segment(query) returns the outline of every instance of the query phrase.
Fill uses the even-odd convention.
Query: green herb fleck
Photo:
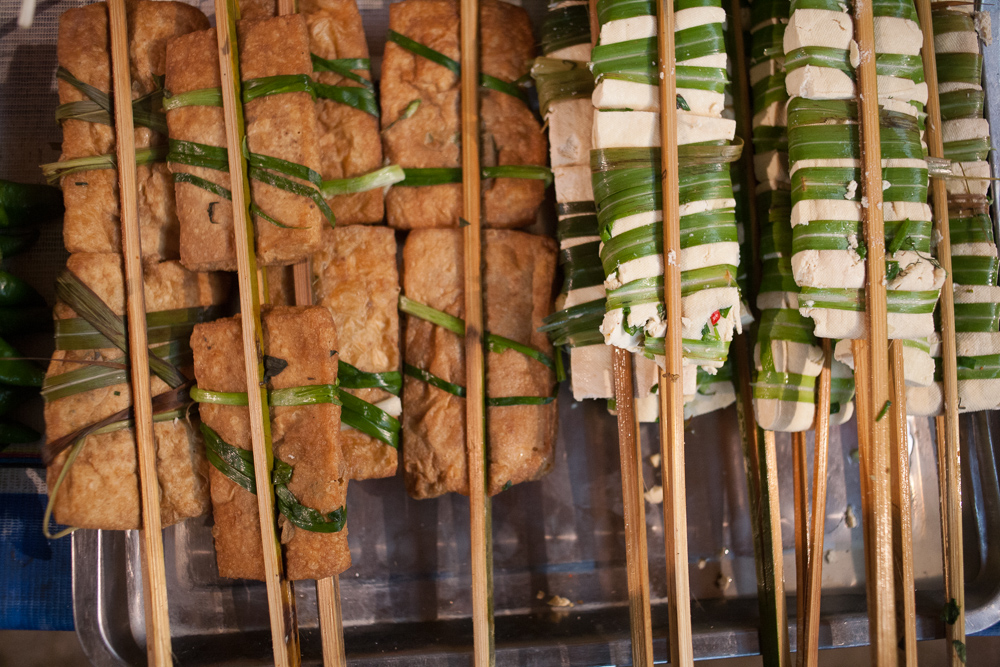
[[[952,644],[953,644],[954,649],[960,660],[962,664],[966,664],[967,652],[966,646],[964,642],[957,640],[953,640]]]
[[[690,107],[686,101],[681,95],[677,95],[676,98],[677,104],[677,108],[687,111],[690,111]]]
[[[952,598],[945,606],[941,616],[943,621],[948,624],[951,625],[955,624],[959,618],[961,609],[956,599]]]
[[[265,373],[263,379],[265,382],[278,375],[286,369],[289,363],[286,360],[268,355],[264,355],[264,363]]]
[[[509,490],[512,486],[512,480],[508,480],[503,486],[501,490],[501,491],[505,491]]]
[[[116,396],[120,396],[121,394],[121,392],[116,390],[112,393]]]
[[[891,243],[887,249],[888,254],[892,255],[901,249],[908,236],[911,222],[907,217],[897,228],[897,230]]]
[[[887,413],[891,405],[891,401],[887,400],[880,411],[876,419],[877,422],[883,419]]]
[[[886,280],[891,281],[895,279],[900,272],[900,266],[898,262],[892,261],[886,261]]]
[[[831,402],[830,407],[830,413],[831,415],[840,413],[841,407],[840,402]]]
[[[860,454],[859,449],[855,448],[850,452],[849,457],[852,462],[857,463],[860,461]]]
[[[471,223],[465,219],[461,217],[460,217],[459,221],[460,223],[460,227],[466,227],[470,226]]]

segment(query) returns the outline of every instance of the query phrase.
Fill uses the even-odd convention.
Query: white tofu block
[[[590,61],[592,48],[589,42],[566,47],[549,53],[546,57],[556,59],[577,61],[586,63]]]
[[[611,232],[612,237],[618,236],[628,231],[656,223],[662,221],[662,211],[649,211],[628,216],[618,219],[612,223]]]
[[[659,406],[660,402],[658,397],[654,395],[633,398],[633,405],[636,420],[642,423],[651,423],[657,421],[659,414]]]
[[[757,308],[760,310],[777,309],[798,309],[798,293],[793,292],[774,291],[759,293],[757,299]]]
[[[945,143],[956,141],[962,141],[989,137],[989,122],[983,118],[965,118],[945,121],[942,124],[942,138]]]
[[[861,221],[861,203],[845,200],[828,200],[818,199],[816,200],[800,200],[792,206],[790,217],[790,223],[793,228],[798,225],[805,224],[818,220],[828,220]]]
[[[580,201],[593,201],[594,197],[591,172],[589,163],[584,165],[557,167],[553,169],[557,203],[568,203]]]
[[[678,135],[678,145],[684,145],[709,141],[732,141],[735,136],[735,120],[702,115],[698,115],[692,112],[678,111],[677,117]]]
[[[953,82],[945,81],[939,81],[939,94],[961,90],[982,90],[981,85],[958,81]]]
[[[596,149],[618,147],[651,147],[660,145],[660,131],[659,114],[655,112],[643,111],[594,111],[594,117],[592,146]]]
[[[838,426],[847,423],[853,415],[854,411],[854,405],[853,401],[850,401],[845,404],[840,404],[840,410],[837,412],[830,415],[829,426]]]
[[[600,236],[588,236],[567,238],[560,241],[560,249],[567,249],[575,246],[600,240]]]
[[[796,9],[791,15],[784,34],[783,45],[786,54],[797,49],[809,46],[817,46],[848,50],[853,39],[854,31],[852,19],[847,13],[818,9]]]
[[[783,127],[787,126],[787,103],[782,101],[775,101],[770,104],[764,109],[754,114],[752,121],[753,127],[765,126],[774,127]]]
[[[823,364],[823,352],[821,347],[809,344],[793,341],[772,339],[768,341],[770,348],[775,372],[790,373],[815,377],[819,375]],[[754,362],[758,370],[762,370],[761,355],[761,345],[758,341],[754,349]]]
[[[982,303],[1000,303],[1000,287],[988,285],[962,285],[954,284],[954,304]]]
[[[892,99],[918,102],[925,105],[928,100],[928,88],[926,82],[916,83],[908,79],[899,77],[879,75],[877,81],[879,100]]]
[[[888,290],[919,291],[941,290],[947,273],[940,267],[922,257],[919,253],[912,251],[899,251],[890,257],[899,263],[900,270],[897,276],[886,285]]]
[[[588,99],[574,99],[554,104],[548,116],[551,166],[556,167],[579,165],[589,165],[592,133],[593,109]]]
[[[599,109],[628,109],[636,111],[659,111],[659,87],[642,83],[604,78],[596,85],[592,98],[592,107]]]
[[[973,379],[958,381],[958,407],[960,413],[974,412],[986,410],[995,410],[1000,408],[1000,380],[996,379]]]
[[[894,17],[883,17],[875,16],[874,20],[875,42],[875,50],[877,54],[888,54],[919,55],[923,44],[923,34],[918,23],[909,19]]]
[[[641,331],[633,335],[626,332],[623,327],[624,319],[624,312],[619,308],[605,313],[600,330],[605,338],[605,343],[633,352],[640,352],[644,337]]]
[[[972,53],[979,54],[980,48],[978,34],[973,31],[962,31],[960,32],[950,32],[939,34],[934,36],[935,49],[935,53],[939,54],[946,53]]]
[[[726,97],[724,93],[717,93],[710,91],[686,88],[677,88],[676,93],[684,99],[690,109],[691,113],[708,116],[716,116],[721,117],[725,109]]]
[[[736,287],[722,287],[701,290],[691,295],[682,298],[682,316],[681,320],[682,330],[682,338],[700,340],[702,336],[702,330],[705,325],[709,324],[711,315],[720,309],[731,308],[730,312],[715,325],[723,341],[731,341],[734,329],[738,332],[742,331],[740,319],[740,303],[739,292]]]
[[[779,185],[791,183],[788,168],[788,153],[774,150],[761,153],[754,153],[754,169],[757,182],[767,185],[766,190],[772,190],[781,189]]]
[[[751,67],[749,72],[751,86],[762,80],[779,72],[784,60],[783,56],[776,56],[776,57],[766,60]]]
[[[1000,354],[1000,332],[965,332],[956,334],[956,344],[958,356],[983,356]]]
[[[734,199],[710,199],[708,200],[699,200],[683,204],[679,208],[679,214],[681,217],[706,211],[730,208],[735,208],[736,203]]]
[[[908,219],[916,221],[930,221],[932,218],[932,212],[930,207],[927,203],[911,202],[885,202],[883,205],[883,218],[885,222],[900,222]]]
[[[573,306],[594,301],[599,299],[603,299],[606,295],[603,285],[595,285],[584,288],[572,290],[566,295],[565,303],[562,308],[569,308]]]
[[[943,392],[941,383],[934,382],[927,386],[914,386],[906,388],[906,406],[908,415],[927,417],[943,414]]]
[[[786,90],[790,96],[796,96],[819,100],[840,99],[852,99],[855,95],[855,83],[847,74],[835,68],[819,67],[812,65],[807,65],[788,72],[786,76]]]
[[[919,118],[923,110],[915,106],[916,102],[911,103],[910,101],[879,97],[879,104],[886,110],[905,114]],[[921,143],[926,149],[926,144],[922,137]]]
[[[726,20],[726,11],[720,7],[693,7],[680,10],[674,13],[675,27],[675,33],[688,28],[715,23],[724,23]]]
[[[612,362],[612,348],[607,345],[591,345],[582,347],[570,348],[571,382],[574,399],[578,401],[586,399],[603,398],[612,398],[614,394]]]
[[[817,337],[826,338],[847,339],[861,338],[865,336],[865,312],[811,308],[800,302],[799,312],[803,315],[814,319],[814,333]]]
[[[738,242],[721,242],[700,245],[682,249],[680,255],[680,265],[681,271],[685,271],[726,264],[734,266],[739,266],[740,251]]]
[[[854,250],[804,250],[794,254],[791,259],[792,272],[796,283],[804,287],[837,288],[848,288],[861,289],[865,283],[865,262]],[[808,307],[811,303],[804,298],[800,298],[800,305]]]
[[[951,252],[952,256],[988,256],[997,257],[997,248],[994,244],[987,242],[979,242],[977,243],[969,243],[955,244],[951,246]]]
[[[655,37],[657,33],[657,21],[655,16],[645,15],[632,18],[610,21],[602,25],[600,31],[600,44],[605,45],[644,38]]]
[[[815,404],[773,399],[754,399],[754,407],[757,424],[765,430],[783,432],[799,432],[808,430],[812,428],[815,416]]]
[[[934,381],[935,362],[928,352],[905,344],[903,348],[904,366],[904,380],[906,385],[924,387],[931,385]]]
[[[735,403],[736,398],[731,381],[725,381],[711,384],[704,390],[712,392],[705,394],[697,393],[691,402],[686,404],[684,408],[684,418],[688,419],[710,413],[727,407]]]
[[[645,278],[649,278],[663,275],[664,271],[663,258],[662,254],[654,254],[625,262],[619,265],[617,269],[607,276],[605,283],[606,290],[616,289],[628,283]]]
[[[708,67],[713,68],[726,69],[728,65],[728,59],[726,53],[719,53],[683,60],[678,60],[677,64],[686,66],[699,67]]]
[[[946,178],[945,182],[948,194],[953,195],[973,195],[986,196],[991,184],[990,178],[991,172],[989,161],[973,161],[969,162],[952,162],[953,174],[961,178]]]

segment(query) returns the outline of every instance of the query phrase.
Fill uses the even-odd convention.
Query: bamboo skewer
[[[460,10],[461,107],[465,298],[466,412],[466,441],[468,457],[473,618],[474,640],[474,664],[478,667],[492,667],[495,663],[493,599],[491,501],[486,492],[485,401],[485,369],[483,343],[484,325],[481,261],[482,245],[481,226],[480,137],[479,101],[479,0],[462,0]]]
[[[909,453],[906,412],[906,391],[904,378],[903,341],[895,340],[890,343],[890,378],[893,396],[890,425],[892,438],[891,474],[892,478],[893,538],[895,568],[896,600],[898,614],[897,631],[903,639],[899,643],[901,663],[907,667],[917,667],[917,648],[911,506],[909,483]]]
[[[257,495],[274,662],[279,667],[295,667],[301,663],[294,600],[289,582],[284,579],[277,531],[270,471],[273,459],[270,431],[270,418],[263,387],[263,334],[261,324],[257,264],[254,249],[254,225],[249,213],[247,166],[241,150],[244,131],[242,106],[239,95],[240,85],[237,37],[235,23],[238,13],[234,0],[215,0],[222,96],[226,125],[227,148],[235,226],[235,245],[237,257],[240,306],[254,468],[258,491]],[[249,387],[259,387],[260,391],[249,391]]]
[[[108,4],[120,205],[120,212],[126,295],[126,315],[134,424],[141,498],[143,581],[146,614],[147,654],[150,665],[161,666],[173,665],[160,510],[160,490],[156,466],[157,458],[153,427],[141,242],[138,215],[138,192],[131,90],[132,91],[125,0],[111,0]]]
[[[824,356],[824,364],[818,379],[815,431],[812,510],[809,544],[810,557],[807,569],[807,589],[805,593],[805,628],[804,645],[797,646],[797,651],[803,655],[804,664],[811,666],[818,665],[819,635],[826,506],[829,430],[831,394],[831,341],[825,338],[822,343]]]
[[[955,330],[954,301],[948,204],[946,186],[941,178],[931,178],[931,185],[939,262],[946,272],[945,284],[941,291],[940,304],[944,402],[944,416],[937,417],[939,479],[945,603],[950,606],[953,599],[957,606],[958,618],[945,626],[949,664],[959,667],[962,663],[956,648],[965,643],[964,571],[961,505],[961,483],[957,384],[957,350]],[[922,53],[925,79],[929,92],[926,108],[926,139],[930,157],[944,157],[939,91],[930,0],[915,0],[923,37]]]
[[[660,370],[659,383],[660,407],[660,440],[664,494],[663,508],[669,618],[670,664],[677,666],[692,665],[694,660],[691,623],[687,536],[686,487],[684,464],[683,374],[683,355],[681,335],[681,272],[677,259],[664,261],[664,296],[667,324],[665,347],[665,368]],[[679,211],[675,35],[673,2],[658,2],[657,16],[661,153],[663,240],[664,258],[679,258],[681,254]]]
[[[812,557],[808,535],[808,497],[809,493],[808,482],[807,445],[805,432],[791,432],[794,508],[794,531],[796,566],[796,664],[800,666],[805,665],[805,653],[803,649],[805,643],[808,582],[808,571]]]
[[[871,484],[864,483],[863,521],[869,526],[865,544],[868,587],[869,628],[873,665],[896,665],[895,599],[893,581],[891,501],[890,493],[889,420],[880,418],[888,401],[888,344],[885,273],[885,258],[880,133],[874,34],[873,5],[871,0],[855,0],[855,38],[861,55],[857,73],[858,101],[862,148],[862,192],[867,201],[863,208],[864,232],[867,248],[865,296],[869,362],[868,374],[857,376],[860,383],[867,383],[869,421],[858,420],[859,430],[870,430],[867,446],[859,448],[863,466],[872,477]]]
[[[652,667],[654,663],[645,511],[641,456],[641,446],[634,409],[634,395],[632,362],[632,354],[619,348],[612,349],[623,499],[629,611],[632,646],[632,664],[636,667]]]

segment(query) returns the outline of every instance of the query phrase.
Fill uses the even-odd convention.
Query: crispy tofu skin
[[[485,324],[488,330],[552,355],[552,349],[546,337],[536,331],[552,308],[552,287],[556,262],[556,244],[550,239],[514,231],[486,230],[484,257]],[[468,494],[468,480],[465,444],[465,400],[407,375],[404,381],[404,467],[408,492],[415,498],[435,497],[451,491]],[[524,405],[488,408],[489,494],[497,494],[507,485],[540,478],[552,468],[557,420],[556,402],[540,406]],[[463,241],[459,230],[419,230],[410,233],[404,248],[404,292],[409,298],[461,318],[464,314]],[[454,384],[465,385],[464,343],[461,337],[416,317],[407,317],[405,352],[406,362]],[[513,350],[487,354],[487,396],[496,398],[507,396],[550,396],[554,390],[554,374],[548,367]]]
[[[116,530],[135,529],[141,526],[137,465],[133,430],[124,429],[89,437],[60,488],[55,505],[55,518],[60,523],[86,528]],[[157,453],[157,468],[161,491],[161,519],[164,525],[171,525],[187,518],[204,514],[208,508],[208,470],[198,426],[185,420],[154,424]],[[224,275],[190,273],[175,261],[144,265],[145,296],[148,313],[223,303],[229,282]],[[46,435],[51,441],[70,434],[128,407],[131,403],[130,387],[126,382],[69,396],[47,403],[45,407]],[[79,253],[70,256],[66,266],[118,314],[124,313],[125,299],[123,272],[120,255]],[[82,368],[76,360],[119,360],[124,354],[116,348],[96,350],[56,350],[47,373],[50,377]],[[70,453],[67,449],[47,469],[50,490]],[[76,318],[76,313],[67,305],[57,302],[54,313],[57,319]],[[152,396],[169,391],[169,387],[157,377],[151,376]]]
[[[340,407],[332,404],[273,407],[271,427],[275,456],[296,468],[288,488],[300,503],[328,514],[346,503],[347,477],[339,440]],[[269,380],[272,389],[336,383],[338,361],[335,329],[329,312],[323,307],[276,307],[265,310],[263,319],[267,355],[286,361],[287,366]],[[210,470],[217,561],[221,577],[264,579],[257,499],[212,466]],[[246,378],[242,353],[241,325],[238,317],[197,326],[192,337],[196,378],[203,389],[230,392],[246,392]],[[292,580],[326,578],[348,569],[350,562],[346,527],[338,533],[317,533],[298,528],[282,516],[278,517],[287,575]],[[249,414],[247,407],[201,404],[202,419],[226,442],[242,449],[251,449]]]
[[[459,77],[447,69],[390,42],[385,47],[381,80],[382,122],[385,153],[390,162],[406,168],[460,167]],[[538,122],[524,103],[505,93],[485,89],[481,90],[481,111],[483,127],[483,165],[546,165],[547,142]],[[480,4],[481,72],[511,82],[528,73],[536,48],[528,15],[523,9],[495,0],[485,0]],[[459,60],[459,19],[457,3],[452,0],[405,0],[390,6],[390,28],[455,60]],[[386,198],[388,223],[398,228],[458,227],[461,210],[461,184],[392,188]],[[524,179],[491,179],[483,182],[483,212],[486,225],[513,229],[532,224],[544,196],[544,182]],[[411,118],[399,118],[414,99],[421,103]]]
[[[400,288],[396,261],[397,249],[394,232],[390,228],[353,226],[324,231],[323,249],[314,255],[312,262],[314,291],[317,303],[327,307],[333,315],[340,344],[339,353],[342,360],[366,372],[400,371],[398,300]],[[394,476],[397,468],[397,450],[379,440],[354,429],[344,428],[341,432],[341,440],[351,479],[359,480]],[[391,398],[391,394],[382,389],[350,389],[349,392],[372,404]]]
[[[241,18],[251,20],[271,18],[277,16],[277,4],[276,0],[241,0],[239,3],[240,14]]]
[[[121,244],[116,171],[107,169],[82,172],[63,177],[62,182],[66,212],[64,218],[64,244],[70,252],[119,252]],[[208,27],[208,19],[197,9],[181,2],[138,2],[131,6],[129,17],[130,56],[133,100],[157,89],[155,77],[164,75],[166,42],[171,38]],[[106,92],[110,90],[111,76],[107,8],[104,2],[65,11],[60,20],[57,52],[59,64],[80,80]],[[178,224],[174,206],[173,182],[165,163],[138,166],[138,209],[143,255],[152,261],[178,258]],[[63,124],[63,146],[61,160],[115,153],[114,129],[108,125],[68,119]],[[136,149],[165,145],[166,137],[138,125],[135,130]],[[58,81],[60,103],[66,103],[88,99],[83,93],[64,81]]]
[[[308,92],[295,92],[260,97],[244,104],[247,141],[251,153],[278,158],[321,172],[315,103]],[[320,247],[322,227],[330,225],[313,200],[251,178],[251,194],[254,201],[264,212],[284,225],[298,229],[282,228],[259,217],[255,217],[259,263],[265,265],[293,264],[306,258]],[[308,31],[303,17],[297,14],[258,21],[239,21],[238,26],[242,81],[273,76],[295,74],[312,74]]]
[[[179,182],[175,184],[177,214],[180,226],[180,259],[191,270],[236,270],[232,205],[230,200],[190,183]],[[175,94],[204,89],[220,88],[221,84],[218,62],[216,31],[212,29],[181,36],[168,43],[165,88]],[[227,145],[223,108],[210,106],[186,106],[166,112],[168,127],[172,139],[220,147]],[[172,173],[188,173],[212,182],[225,189],[230,189],[230,177],[228,172],[170,162],[169,167]]]
[[[382,164],[381,138],[378,118],[354,107],[323,99],[316,101],[323,180],[355,177],[378,169]],[[355,0],[305,0],[299,3],[299,10],[305,17],[309,27],[311,52],[325,59],[361,58],[368,59],[369,55],[361,18]],[[380,222],[384,216],[383,191],[379,188],[371,191],[334,197],[327,200],[335,214],[338,225]],[[335,86],[360,87],[358,83],[332,72],[320,72],[313,75],[318,82]],[[372,76],[368,70],[359,70],[354,72],[370,80]]]

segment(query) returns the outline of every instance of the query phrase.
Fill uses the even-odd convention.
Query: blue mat
[[[44,493],[45,470],[33,468],[0,468],[0,573],[0,629],[37,630],[73,630],[71,563],[71,537],[51,541],[44,538],[41,529],[46,500]]]

